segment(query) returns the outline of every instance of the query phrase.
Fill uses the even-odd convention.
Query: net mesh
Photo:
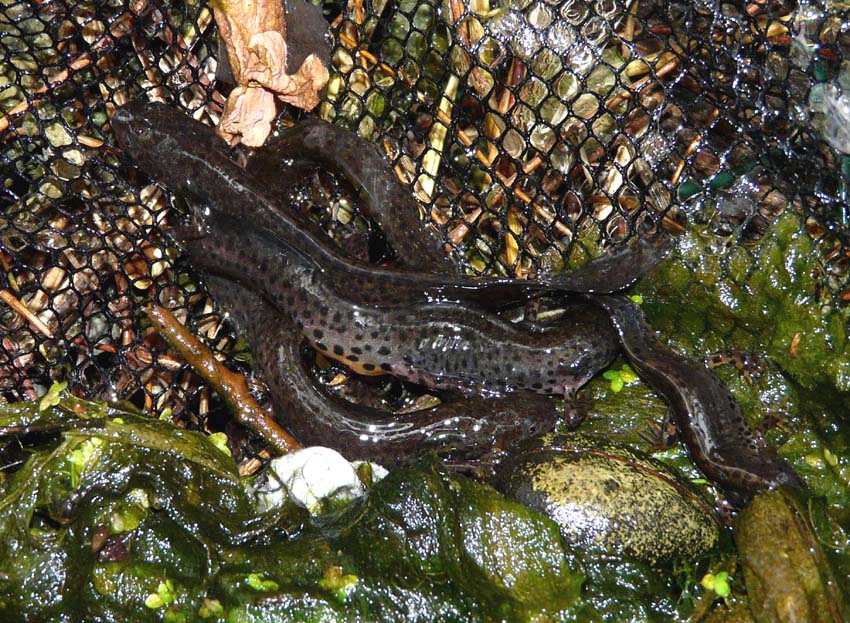
[[[696,223],[708,224],[720,247],[735,248],[763,237],[779,214],[792,211],[800,217],[800,234],[822,241],[823,287],[838,302],[846,300],[848,132],[848,11],[837,5],[757,2],[662,2],[654,0],[352,0],[324,4],[332,41],[331,78],[316,114],[374,141],[420,203],[423,218],[432,220],[472,271],[532,277],[540,271],[559,270],[626,239],[648,218],[675,232]],[[229,364],[247,370],[246,350],[219,317],[201,282],[164,231],[178,219],[173,200],[119,156],[107,124],[116,107],[136,98],[162,99],[211,124],[219,120],[226,94],[215,78],[218,41],[211,8],[198,2],[25,0],[0,6],[0,206],[0,290],[0,396],[9,401],[36,399],[55,380],[68,381],[73,392],[84,397],[126,401],[194,427],[216,430],[229,426],[225,408],[199,378],[150,331],[142,310],[151,301],[169,306]],[[333,232],[357,245],[362,226],[354,196],[325,172],[292,195],[302,209],[314,211]]]

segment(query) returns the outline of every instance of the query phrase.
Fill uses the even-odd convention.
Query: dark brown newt
[[[445,302],[449,296],[493,309],[524,300],[528,295],[557,291],[613,292],[628,286],[663,258],[665,245],[657,241],[606,256],[588,264],[586,272],[559,276],[552,281],[535,284],[501,279],[477,281],[419,271],[403,271],[358,264],[332,249],[323,233],[307,231],[306,242],[290,244],[289,238],[300,235],[296,221],[257,188],[258,182],[229,160],[210,130],[162,107],[143,107],[115,116],[115,128],[121,142],[142,166],[170,188],[212,208],[208,224],[215,223],[207,238],[189,242],[202,269],[260,288],[269,301],[293,315],[295,324],[324,352],[365,373],[384,371],[435,387],[499,393],[516,389],[569,394],[607,355],[606,337],[592,345],[600,356],[583,359],[578,368],[568,369],[541,343],[531,344],[522,357],[497,355],[500,346],[512,350],[517,344],[517,332],[526,336],[535,334],[487,319],[484,334],[468,309]],[[627,354],[641,374],[667,398],[694,459],[704,472],[726,489],[748,495],[758,489],[782,484],[801,485],[800,479],[787,464],[758,453],[738,406],[716,376],[657,343],[638,308],[623,299],[597,296],[590,299],[609,313]],[[531,373],[529,353],[548,355],[550,365]],[[376,304],[390,307],[391,316],[366,316]],[[357,308],[333,307],[342,299],[350,305],[354,297]],[[467,337],[455,340],[454,328],[462,332]],[[169,168],[168,158],[177,154],[177,163]],[[193,177],[191,162],[202,169]],[[424,299],[432,303],[424,307],[414,304]],[[409,354],[425,346],[425,355]],[[310,261],[310,248],[321,261]],[[440,313],[451,321],[440,325]],[[587,286],[598,278],[603,286]],[[380,361],[391,354],[396,361]],[[462,315],[458,325],[453,313]]]
[[[186,241],[194,266],[207,275],[215,275],[237,282],[259,293],[285,315],[319,352],[363,374],[387,374],[432,388],[459,391],[468,395],[501,396],[521,389],[541,394],[565,395],[569,414],[574,392],[613,360],[618,350],[617,337],[605,315],[590,304],[571,304],[561,320],[544,330],[510,322],[459,303],[403,304],[383,308],[354,304],[325,285],[323,273],[292,259],[269,245],[262,232],[214,211],[206,216],[207,236]]]
[[[362,305],[393,305],[400,300],[411,302],[458,301],[469,302],[486,309],[497,309],[523,303],[530,297],[551,292],[618,292],[630,286],[654,268],[666,255],[670,243],[664,235],[640,238],[590,262],[574,272],[544,276],[533,281],[493,277],[471,278],[464,275],[376,266],[354,260],[334,246],[318,226],[304,219],[294,219],[290,210],[282,209],[275,194],[276,186],[262,183],[230,159],[223,142],[211,128],[164,104],[137,102],[124,106],[113,115],[112,128],[120,146],[140,168],[171,191],[207,209],[228,214],[240,223],[248,223],[267,232],[270,243],[323,272],[327,285]]]
[[[209,276],[206,284],[216,300],[232,317],[251,345],[257,367],[269,388],[277,416],[286,429],[305,445],[319,445],[334,448],[350,460],[363,459],[374,461],[390,467],[408,464],[425,452],[436,452],[448,462],[479,469],[498,459],[502,451],[517,441],[552,430],[557,418],[555,404],[547,397],[524,393],[498,398],[469,398],[441,403],[435,407],[404,414],[393,414],[350,402],[323,389],[311,373],[301,350],[302,339],[291,320],[250,290],[222,278]]]
[[[802,482],[786,462],[765,456],[758,450],[739,406],[717,376],[700,364],[678,356],[655,341],[639,307],[629,300],[618,301],[605,297],[605,307],[619,331],[626,354],[645,378],[664,394],[673,408],[683,438],[695,459],[709,477],[737,491],[749,492],[782,484],[801,486]],[[278,138],[254,154],[250,165],[270,184],[290,182],[279,175],[280,161],[288,155],[298,154],[301,164],[307,161],[326,166],[341,173],[358,188],[366,213],[376,219],[391,243],[415,249],[416,253],[404,254],[419,267],[437,268],[448,260],[441,248],[441,240],[433,229],[419,226],[422,235],[411,242],[410,231],[417,231],[418,212],[416,202],[393,175],[387,175],[385,161],[371,143],[346,130],[318,120],[303,120],[293,128],[283,131]]]
[[[804,483],[785,460],[771,456],[759,449],[739,405],[719,377],[701,363],[677,354],[657,340],[640,307],[629,298],[617,296],[588,296],[587,298],[607,311],[619,335],[624,352],[641,377],[660,393],[670,405],[679,434],[688,448],[691,458],[703,473],[728,493],[737,493],[744,502],[759,490],[781,486],[803,487]]]

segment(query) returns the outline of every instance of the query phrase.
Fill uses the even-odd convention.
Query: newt
[[[772,489],[782,486],[805,487],[803,482],[787,461],[759,448],[739,405],[719,377],[702,363],[677,354],[657,340],[639,305],[624,296],[587,296],[591,301],[606,311],[619,335],[623,351],[638,374],[663,396],[669,405],[679,434],[686,446],[693,461],[703,473],[728,493],[734,493],[732,502],[745,502],[761,489]]]
[[[318,119],[307,118],[290,128],[285,129],[250,156],[247,166],[252,175],[278,197],[285,196],[289,192],[293,179],[304,178],[313,168],[322,167],[341,175],[358,192],[360,212],[374,220],[395,250],[404,250],[397,258],[405,267],[451,275],[456,269],[455,258],[446,252],[447,247],[441,234],[432,223],[421,220],[419,204],[411,193],[396,176],[388,172],[387,161],[372,143],[341,127]]]
[[[269,243],[321,271],[329,286],[363,305],[392,305],[399,300],[414,302],[454,301],[472,303],[483,309],[500,309],[523,303],[531,297],[554,292],[609,293],[623,291],[653,269],[666,255],[669,245],[668,237],[634,238],[631,243],[593,260],[575,271],[542,276],[534,280],[488,277],[472,278],[455,272],[401,269],[390,266],[378,266],[353,259],[331,244],[323,231],[312,221],[293,217],[292,211],[283,208],[277,185],[258,179],[231,159],[223,142],[211,128],[164,104],[135,102],[128,104],[115,112],[110,123],[119,145],[138,167],[172,192],[197,205],[226,213],[241,223],[248,223],[267,232]]]
[[[550,399],[534,394],[520,393],[498,398],[465,397],[461,400],[447,400],[434,407],[403,414],[395,414],[351,402],[324,389],[315,378],[302,351],[303,340],[290,319],[249,289],[219,277],[208,276],[207,285],[217,303],[226,310],[251,345],[257,367],[267,384],[277,416],[288,431],[306,445],[320,445],[334,448],[350,460],[360,459],[374,461],[388,467],[407,465],[426,452],[436,452],[451,465],[484,469],[517,441],[551,431],[557,418],[557,410]]]
[[[203,163],[205,157],[226,159],[218,169],[246,175],[227,181],[233,204],[222,198],[198,206],[203,212],[204,235],[190,235],[183,240],[195,267],[207,275],[218,275],[256,290],[285,315],[317,350],[362,374],[389,374],[430,388],[495,398],[521,390],[565,396],[565,414],[570,422],[578,421],[572,402],[575,392],[613,359],[617,351],[617,337],[604,317],[587,304],[575,305],[561,322],[545,331],[512,323],[468,304],[439,298],[422,300],[415,295],[423,289],[397,289],[398,280],[411,281],[453,279],[445,274],[427,273],[406,267],[391,269],[363,264],[361,275],[367,279],[367,297],[347,268],[356,262],[339,252],[323,232],[317,235],[318,256],[334,259],[324,264],[307,259],[279,241],[288,231],[297,237],[309,236],[316,224],[299,221],[286,209],[250,189],[273,187],[253,179],[226,157],[213,131],[157,104],[137,110],[138,106],[113,118],[113,127],[120,141],[144,168],[175,155],[178,164],[170,168],[157,163],[154,173],[169,174],[179,193],[184,179],[189,187],[204,186],[205,192],[192,194],[196,202],[202,202],[205,194],[215,194],[202,173],[197,180],[187,171],[180,172],[180,161]],[[269,226],[257,225],[257,219],[231,207],[246,196],[262,199],[272,217]],[[610,281],[612,259],[606,256],[595,282]],[[493,283],[526,292],[528,281],[496,279]],[[454,282],[474,289],[481,282],[457,275]],[[658,263],[659,257],[634,261],[629,267]],[[188,141],[175,126],[179,120],[195,141]],[[648,257],[650,246],[640,246],[635,254]],[[414,256],[421,266],[433,263]]]
[[[562,394],[569,400],[577,389],[611,361],[620,345],[640,375],[661,393],[671,406],[680,432],[697,466],[728,492],[747,498],[758,489],[803,484],[787,463],[758,451],[737,403],[716,375],[703,366],[672,352],[656,340],[639,307],[624,298],[598,295],[620,291],[651,270],[666,254],[666,241],[641,241],[588,263],[583,270],[529,281],[495,278],[474,279],[440,270],[439,250],[426,240],[418,267],[387,267],[358,262],[336,248],[314,223],[300,221],[269,190],[282,187],[266,174],[253,175],[232,162],[212,130],[163,105],[135,104],[117,111],[112,122],[118,141],[139,166],[171,191],[188,198],[204,211],[204,236],[184,240],[197,267],[207,275],[222,277],[257,291],[321,352],[361,373],[387,373],[434,388],[478,396],[499,397],[521,390],[544,394]],[[305,140],[317,126],[284,140],[308,150],[303,159],[336,166],[351,179],[397,244],[409,237],[384,203],[397,195],[391,183],[377,184],[365,178],[375,169],[370,163],[359,167],[338,162],[340,155],[308,153],[326,142]],[[580,293],[588,305],[572,305],[562,322],[544,331],[530,324],[514,324],[486,312],[525,302],[534,295]]]
[[[388,374],[426,387],[472,395],[497,397],[523,390],[550,395],[564,395],[566,416],[575,423],[572,399],[577,390],[612,361],[618,351],[618,339],[606,316],[587,303],[570,304],[561,320],[546,328],[528,323],[513,323],[468,305],[445,302],[414,304],[399,301],[393,308],[354,304],[325,283],[324,274],[274,249],[264,238],[264,232],[240,223],[217,211],[206,215],[206,236],[184,241],[191,254],[194,266],[206,275],[220,276],[255,290],[290,319],[297,331],[325,356],[339,361],[360,374]]]

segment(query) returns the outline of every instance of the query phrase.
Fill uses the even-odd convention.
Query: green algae
[[[257,512],[251,481],[239,478],[231,458],[204,435],[175,428],[170,423],[63,396],[59,404],[39,412],[36,404],[0,407],[0,424],[64,425],[62,434],[23,441],[30,457],[20,469],[0,475],[0,617],[5,621],[43,620],[210,621],[474,621],[653,622],[683,621],[690,606],[676,597],[693,577],[633,562],[568,550],[554,521],[502,496],[489,486],[451,473],[427,460],[417,467],[396,471],[370,488],[366,497],[330,514],[314,517],[291,503],[272,511]],[[104,424],[93,428],[67,429],[69,423],[96,415]]]
[[[736,520],[735,536],[746,580],[750,608],[757,623],[780,623],[788,621],[805,621],[811,623],[840,623],[850,618],[850,608],[846,599],[844,582],[837,582],[835,574],[808,521],[810,506],[791,490],[761,493]]]
[[[540,510],[557,521],[566,540],[588,555],[640,560],[655,564],[661,561],[694,560],[702,557],[719,543],[719,529],[710,507],[690,490],[677,474],[646,455],[610,441],[574,433],[547,435],[523,443],[514,456],[506,458],[497,468],[495,483],[498,489],[532,508]]]
[[[772,226],[761,241],[752,245],[740,244],[734,239],[727,244],[701,226],[692,226],[682,236],[672,257],[662,264],[638,289],[646,301],[645,308],[654,328],[666,336],[674,336],[677,344],[690,353],[706,353],[731,347],[764,354],[803,387],[812,389],[825,384],[843,392],[850,390],[850,351],[845,328],[850,317],[850,309],[837,307],[820,287],[825,269],[817,246],[806,233],[799,216],[787,211]]]
[[[175,428],[169,423],[65,398],[59,405],[39,411],[36,405],[15,405],[1,411],[2,424],[65,424],[95,414],[104,419],[102,427],[66,430],[46,442],[42,434],[23,467],[0,477],[0,617],[5,621],[41,620],[226,621],[370,620],[395,621],[576,620],[577,614],[594,610],[578,597],[584,576],[575,557],[565,550],[554,522],[500,495],[486,485],[446,473],[434,464],[396,472],[372,487],[367,497],[338,513],[315,519],[293,505],[258,513],[250,483],[238,476],[231,458],[201,434]]]
[[[838,584],[846,589],[850,568],[850,434],[844,416],[849,405],[847,368],[850,364],[846,334],[850,312],[836,303],[837,296],[821,258],[826,241],[812,242],[798,216],[789,212],[780,217],[759,243],[745,244],[731,238],[728,242],[700,226],[692,226],[679,240],[674,254],[637,288],[652,326],[674,349],[701,360],[712,353],[735,349],[764,358],[751,383],[730,365],[715,370],[728,386],[754,428],[766,423],[765,440],[787,459],[808,484],[806,518],[831,565]],[[590,383],[585,395],[592,405],[584,426],[595,433],[643,449],[680,469],[711,494],[711,485],[703,480],[680,443],[661,451],[648,441],[668,412],[665,404],[645,383],[626,384],[616,393],[609,380],[598,378]],[[747,612],[747,592],[739,568],[732,599],[737,613]],[[611,369],[618,369],[623,362],[615,362]]]

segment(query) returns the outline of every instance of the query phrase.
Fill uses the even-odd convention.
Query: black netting
[[[779,214],[798,213],[801,234],[823,242],[822,288],[840,302],[846,299],[848,134],[848,12],[815,4],[761,2],[514,1],[351,0],[322,6],[333,36],[331,78],[316,113],[377,143],[430,218],[465,259],[469,270],[532,277],[540,270],[557,270],[626,240],[648,218],[675,232],[696,223],[708,224],[719,246],[740,246],[763,237]],[[150,332],[142,310],[151,300],[167,304],[232,365],[245,358],[235,335],[222,325],[201,283],[164,231],[179,220],[179,206],[113,151],[108,121],[117,107],[136,98],[163,99],[212,124],[218,120],[227,94],[215,77],[218,40],[210,7],[196,3],[29,0],[0,7],[0,158],[3,174],[0,255],[4,303],[0,307],[0,394],[6,400],[35,399],[54,380],[67,380],[79,396],[128,401],[196,427],[224,427],[226,410],[199,379]],[[292,195],[335,235],[357,248],[364,227],[351,192],[326,173]],[[39,319],[41,326],[26,319],[20,304]]]

